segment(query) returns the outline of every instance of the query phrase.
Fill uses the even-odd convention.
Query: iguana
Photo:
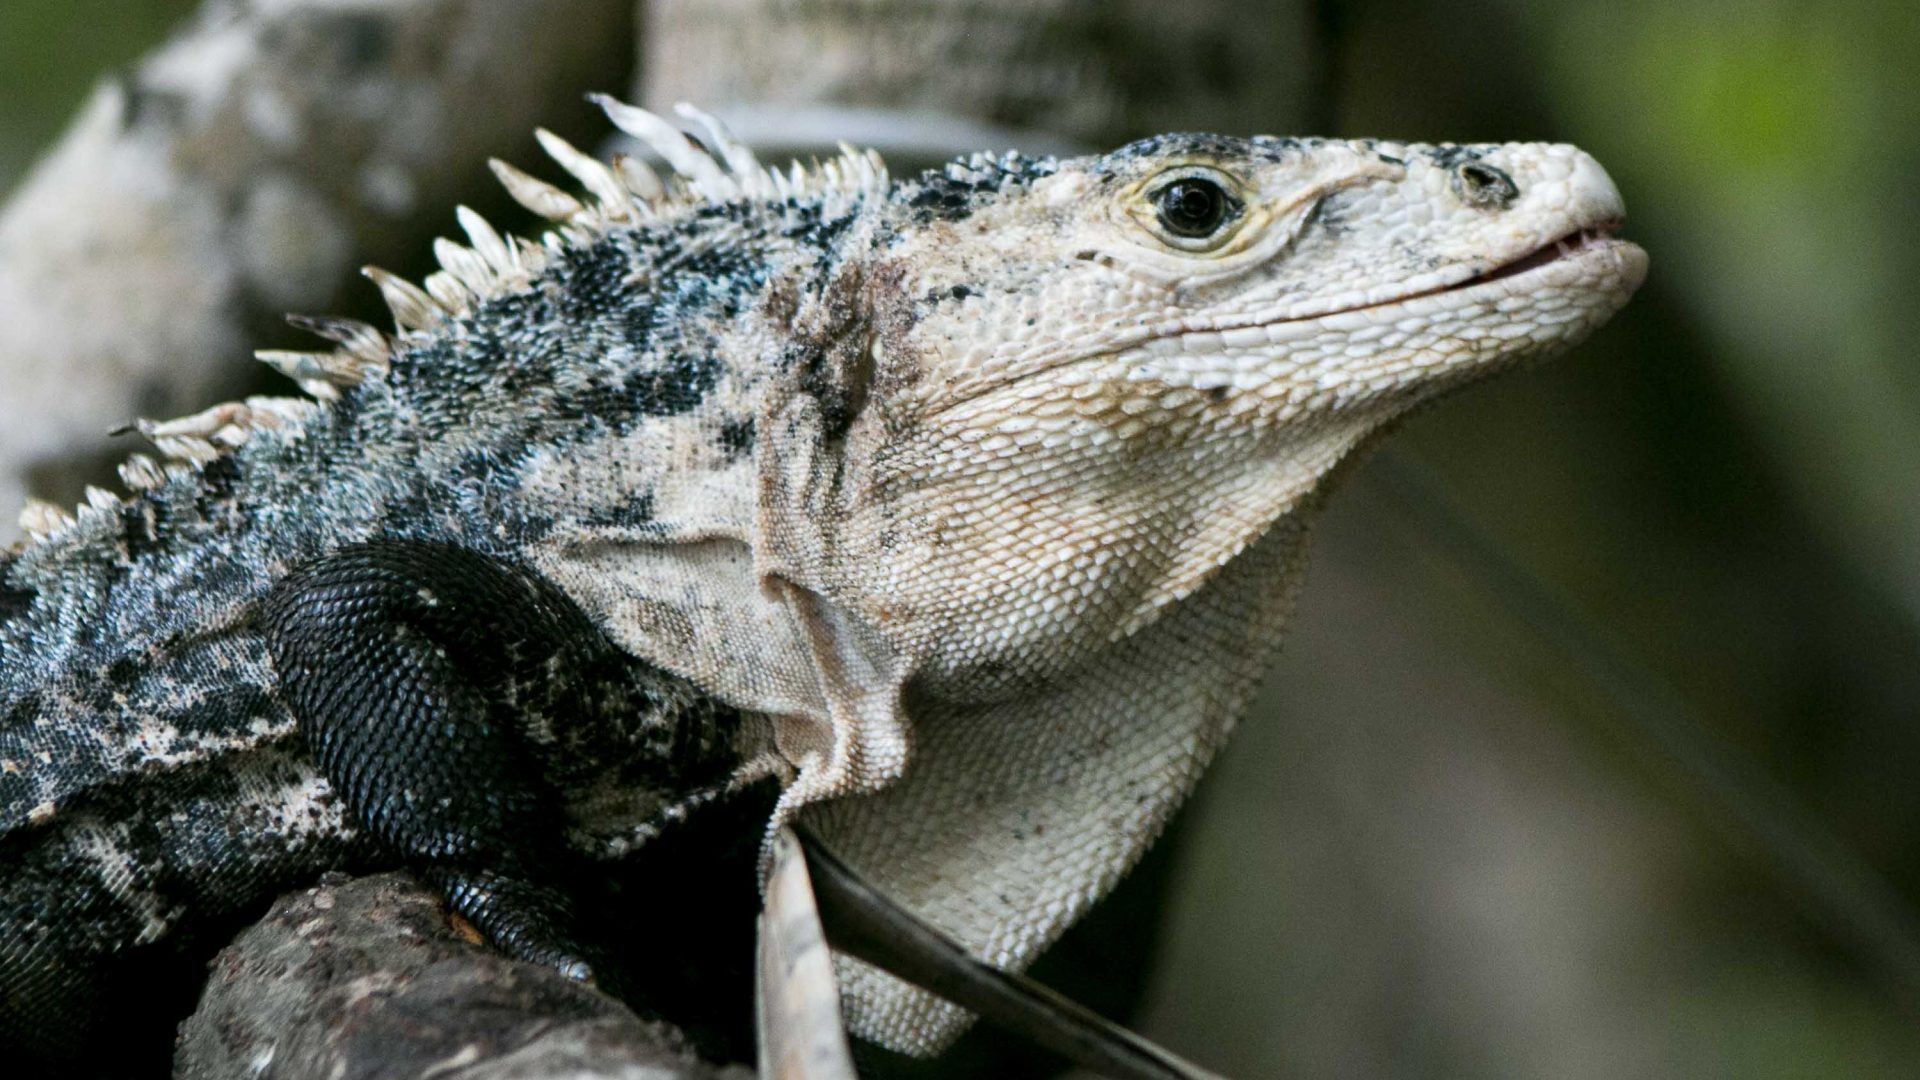
[[[800,821],[877,886],[997,966],[1021,969],[1125,873],[1196,781],[1270,658],[1304,567],[1308,518],[1355,454],[1400,415],[1446,391],[1577,342],[1617,311],[1645,275],[1644,252],[1615,237],[1623,203],[1598,163],[1565,144],[1451,145],[1175,134],[1072,160],[979,154],[897,183],[870,152],[773,170],[692,109],[710,152],[662,118],[603,97],[610,118],[673,167],[666,179],[630,156],[605,165],[544,132],[540,139],[584,196],[493,162],[511,195],[556,224],[538,241],[507,237],[466,208],[423,286],[369,268],[397,321],[393,333],[342,319],[297,319],[338,348],[260,354],[313,399],[257,398],[138,428],[167,460],[131,456],[124,497],[96,489],[72,516],[40,503],[22,518],[32,537],[0,561],[0,1061],[78,1064],[119,1039],[112,1001],[146,960],[190,953],[275,894],[331,868],[412,867],[501,950],[584,978],[610,969],[576,893],[604,861],[645,862],[653,840],[752,794],[752,831]],[[966,1025],[963,1012],[858,962],[842,960],[838,976],[852,1032],[899,1050],[936,1053]]]

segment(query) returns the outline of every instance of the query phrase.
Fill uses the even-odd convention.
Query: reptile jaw
[[[1256,326],[1275,326],[1288,323],[1306,323],[1343,315],[1387,309],[1432,296],[1463,291],[1497,281],[1516,277],[1604,250],[1617,251],[1636,246],[1616,236],[1621,224],[1620,220],[1615,219],[1573,229],[1519,257],[1455,281],[1365,304],[1262,321],[1250,324]]]
[[[1622,243],[1616,235],[1621,223],[1615,220],[1573,230],[1523,256],[1467,279],[1457,284],[1432,291],[1451,291],[1522,274],[1534,269],[1572,257],[1586,250]]]
[[[1622,223],[1616,218],[1564,232],[1555,239],[1505,263],[1443,283],[1367,303],[1268,318],[1255,318],[1200,327],[1182,325],[1162,330],[1094,353],[1064,355],[1021,372],[1019,380],[1028,380],[1081,363],[1110,360],[1134,350],[1166,350],[1197,335],[1264,330],[1292,338],[1329,319],[1390,310],[1432,297],[1462,292],[1536,272],[1547,272],[1580,259],[1601,257],[1605,252],[1622,261],[1616,291],[1622,300],[1636,289],[1645,266],[1632,267],[1640,247],[1615,235]],[[964,394],[933,403],[926,414],[930,417],[942,416],[1000,388],[993,385],[981,385]]]

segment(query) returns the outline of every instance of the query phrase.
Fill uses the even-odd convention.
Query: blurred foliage
[[[1644,0],[1602,5],[1528,0],[1465,4],[1400,0],[1340,5],[1338,132],[1466,141],[1537,138],[1578,143],[1604,161],[1627,197],[1630,235],[1653,253],[1651,281],[1619,319],[1575,354],[1527,376],[1499,380],[1412,422],[1390,452],[1419,457],[1436,469],[1465,513],[1520,563],[1569,592],[1588,623],[1674,689],[1706,736],[1787,787],[1781,811],[1830,832],[1888,882],[1910,930],[1920,889],[1920,473],[1920,372],[1910,340],[1920,223],[1908,176],[1920,148],[1919,23],[1904,4],[1866,0],[1828,5]],[[1487,746],[1520,786],[1563,769],[1569,752],[1622,777],[1568,778],[1557,800],[1600,799],[1659,872],[1636,929],[1611,940],[1648,954],[1616,957],[1600,946],[1582,960],[1596,985],[1634,967],[1632,997],[1661,1021],[1591,1075],[1906,1077],[1920,1073],[1914,984],[1821,918],[1818,905],[1785,884],[1766,840],[1731,829],[1690,776],[1616,720],[1618,702],[1518,625],[1485,586],[1437,556],[1419,523],[1369,505],[1368,475],[1331,511],[1323,561],[1394,581],[1432,636],[1473,661],[1473,671],[1427,672],[1429,678],[1523,694],[1500,706],[1564,725],[1559,743],[1526,748],[1496,718],[1455,720],[1502,735]],[[1347,737],[1317,715],[1362,698],[1336,685],[1289,692],[1315,678],[1302,654],[1321,648],[1312,587],[1278,690],[1277,715],[1250,719],[1310,730],[1266,755],[1260,791],[1277,786],[1271,763]],[[1579,1051],[1528,1066],[1452,1057],[1444,1024],[1429,1047],[1391,1065],[1328,1069],[1339,1075],[1567,1075]],[[1516,864],[1559,888],[1582,880],[1581,854],[1558,851]],[[1442,724],[1459,685],[1401,705]],[[1564,935],[1604,922],[1563,897]],[[1534,1038],[1583,1030],[1564,1017],[1538,1023]],[[1505,811],[1533,816],[1556,810],[1545,797]],[[1240,760],[1229,755],[1210,798],[1229,785]],[[1241,853],[1272,843],[1270,834],[1241,836]],[[1405,1013],[1429,1018],[1460,1007],[1445,1003]],[[1404,534],[1381,554],[1376,529]],[[1277,1038],[1314,1039],[1297,1021]],[[1411,679],[1359,669],[1347,678]],[[1345,766],[1363,783],[1374,764]]]
[[[191,0],[8,0],[0,5],[0,153],[0,193],[8,190],[34,155],[56,136],[74,108],[101,75],[133,61],[199,5]]]
[[[1920,108],[1911,66],[1920,56],[1920,24],[1900,4],[1854,2],[1822,5],[1641,3],[1587,7],[1517,4],[1520,25],[1541,42],[1557,98],[1572,121],[1600,129],[1606,116],[1634,116],[1593,149],[1611,161],[1623,184],[1662,193],[1636,211],[1641,222],[1676,238],[1666,264],[1673,289],[1720,340],[1709,362],[1766,439],[1764,449],[1826,541],[1920,620],[1920,441],[1920,379],[1901,311],[1914,297],[1914,204],[1908,178],[1920,146],[1914,134]],[[1587,46],[1604,35],[1620,42],[1617,53]]]
[[[1920,23],[1904,0],[1624,0],[1606,5],[1562,0],[1320,0],[1335,69],[1334,133],[1456,140],[1574,141],[1606,162],[1632,209],[1628,233],[1653,253],[1653,276],[1638,299],[1587,347],[1535,373],[1497,381],[1412,422],[1392,446],[1434,470],[1465,514],[1517,562],[1565,592],[1586,623],[1672,689],[1704,736],[1785,786],[1783,812],[1813,822],[1889,882],[1910,920],[1920,891],[1920,381],[1911,325],[1919,307]],[[1148,1026],[1179,1049],[1230,1072],[1368,1076],[1898,1077],[1920,1075],[1919,994],[1785,883],[1764,840],[1732,828],[1690,776],[1614,718],[1617,702],[1516,621],[1485,585],[1440,555],[1362,472],[1352,495],[1336,500],[1295,641],[1272,695],[1205,786]],[[50,137],[93,80],[149,46],[189,0],[5,0],[0,23],[0,189]],[[1464,999],[1474,994],[1506,1010],[1494,1025]]]
[[[1415,427],[1417,449],[1458,477],[1459,497],[1549,577],[1571,586],[1600,621],[1634,636],[1634,651],[1677,683],[1729,737],[1840,813],[1912,892],[1920,882],[1920,786],[1910,782],[1920,754],[1920,375],[1908,337],[1919,221],[1904,173],[1920,150],[1911,64],[1920,57],[1920,25],[1891,4],[1516,3],[1452,9],[1412,4],[1371,7],[1350,41],[1348,127],[1405,126],[1475,138],[1547,137],[1579,143],[1603,159],[1628,196],[1631,232],[1655,257],[1650,285],[1616,324],[1562,365],[1470,395]],[[1423,62],[1401,55],[1416,40]]]

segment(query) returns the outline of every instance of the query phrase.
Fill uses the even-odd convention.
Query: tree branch
[[[217,957],[199,1008],[183,1025],[175,1066],[175,1080],[322,1080],[326,1078],[433,1078],[442,1080],[751,1080],[752,1073],[741,1067],[719,1068],[699,1062],[671,1026],[641,1020],[617,1001],[542,967],[515,962],[455,932],[437,898],[406,874],[389,874],[328,884],[286,896]]]

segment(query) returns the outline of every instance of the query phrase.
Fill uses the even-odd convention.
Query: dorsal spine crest
[[[617,128],[639,140],[673,170],[665,180],[648,163],[624,153],[605,164],[544,127],[534,133],[543,150],[586,191],[585,200],[497,158],[487,163],[513,200],[556,226],[536,240],[503,234],[470,207],[459,206],[454,215],[469,244],[439,237],[432,246],[441,268],[417,284],[376,266],[362,268],[386,301],[400,338],[432,333],[486,299],[526,287],[566,249],[594,243],[612,229],[690,216],[706,205],[745,200],[792,201],[840,195],[853,203],[888,187],[888,171],[877,153],[842,144],[840,156],[805,166],[795,160],[785,171],[767,167],[716,118],[685,103],[675,108],[719,154],[718,159],[671,122],[646,110],[598,93],[589,97]],[[301,424],[319,407],[339,401],[344,392],[390,369],[397,344],[394,335],[349,318],[289,315],[289,323],[334,343],[333,351],[257,350],[254,357],[289,378],[311,399],[256,397],[167,421],[138,420],[128,426],[152,441],[163,460],[134,453],[117,469],[123,486],[135,496],[197,471],[244,443],[254,430]],[[92,486],[74,513],[42,500],[29,501],[19,518],[29,545],[59,535],[90,514],[117,512],[125,500]]]

